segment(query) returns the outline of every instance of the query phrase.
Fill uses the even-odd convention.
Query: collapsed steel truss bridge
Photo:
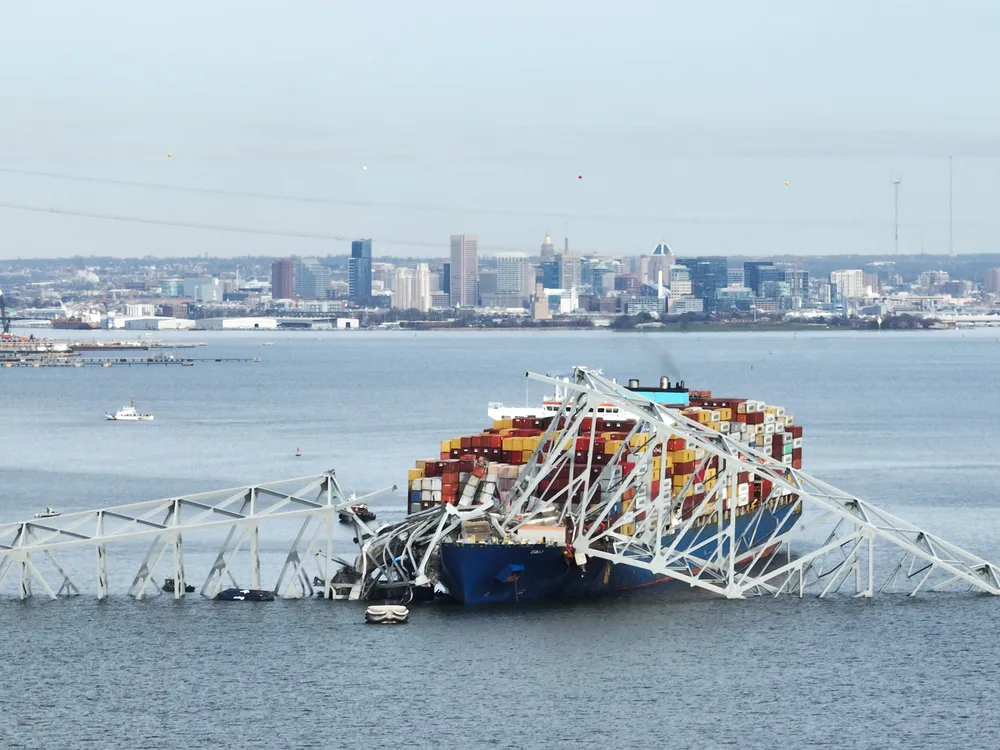
[[[725,598],[788,594],[828,596],[844,589],[862,598],[883,590],[916,596],[920,591],[954,589],[1000,595],[1000,568],[863,500],[684,416],[678,409],[655,403],[588,368],[576,367],[570,380],[528,373],[535,380],[560,388],[566,396],[549,428],[503,501],[491,491],[464,493],[468,501],[429,509],[372,529],[354,514],[350,506],[392,491],[395,487],[360,497],[345,497],[332,471],[316,476],[0,524],[0,588],[8,577],[16,578],[19,598],[31,597],[37,587],[49,597],[78,594],[83,575],[95,582],[99,599],[109,595],[108,567],[114,545],[149,542],[128,592],[137,599],[160,589],[157,570],[167,570],[174,580],[173,597],[183,597],[188,578],[182,540],[205,532],[224,537],[199,591],[208,598],[217,595],[227,581],[238,587],[234,565],[245,545],[249,564],[248,588],[261,589],[260,528],[283,520],[299,523],[272,590],[289,599],[321,593],[327,598],[367,599],[387,590],[430,590],[440,584],[440,544],[461,534],[466,521],[486,522],[494,540],[516,539],[521,528],[542,521],[562,523],[570,532],[566,542],[574,562],[633,566]],[[693,509],[681,506],[690,486],[677,488],[653,475],[653,449],[634,453],[634,468],[623,477],[618,462],[627,440],[609,463],[596,473],[590,451],[582,464],[572,446],[578,438],[595,441],[597,408],[612,404],[649,447],[679,436],[698,451],[700,466],[717,465],[716,482]],[[738,529],[737,481],[741,472],[769,482],[770,494],[759,503],[795,507],[769,530]],[[334,522],[340,512],[352,518],[358,546],[346,560],[334,554]],[[571,478],[565,490],[549,497],[538,490],[544,478],[566,469]],[[698,529],[696,545],[678,543]],[[90,572],[80,572],[81,558],[89,558]],[[62,557],[72,552],[74,566],[64,565]],[[752,550],[740,537],[753,533]],[[634,502],[622,505],[627,492]]]

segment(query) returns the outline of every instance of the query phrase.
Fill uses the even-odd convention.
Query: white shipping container
[[[773,423],[763,425],[764,429],[764,434],[768,436],[773,435],[775,430],[775,427]]]
[[[776,420],[775,415],[767,413],[765,413],[764,418],[764,424],[774,424]]]
[[[802,438],[794,438],[792,442],[793,448],[794,449],[801,449],[802,447]]]
[[[440,503],[442,499],[442,494],[441,490],[431,490],[432,500],[436,503]]]

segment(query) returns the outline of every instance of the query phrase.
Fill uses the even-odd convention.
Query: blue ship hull
[[[638,588],[679,582],[674,579],[626,564],[593,559],[581,568],[567,558],[564,547],[540,544],[474,544],[446,543],[441,545],[442,577],[454,598],[468,604],[602,595]],[[737,554],[749,558],[776,531],[788,531],[800,517],[801,504],[794,502],[771,508],[767,507],[739,516],[736,524]],[[685,532],[677,546],[677,550],[693,550],[699,558],[708,559],[717,551],[715,540],[697,547],[715,534],[717,525],[711,524]],[[723,540],[723,554],[728,554],[728,540]],[[663,542],[672,544],[675,537],[667,536]]]

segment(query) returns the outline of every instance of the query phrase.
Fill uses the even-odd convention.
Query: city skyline
[[[998,54],[990,35],[1000,18],[1000,6],[979,0],[952,7],[924,1],[898,6],[723,3],[712,8],[639,2],[608,18],[596,4],[511,6],[495,18],[469,15],[449,0],[419,13],[405,4],[343,10],[307,2],[311,22],[248,5],[238,34],[227,11],[182,2],[172,6],[167,35],[157,11],[118,1],[50,16],[28,3],[9,8],[0,36],[0,61],[19,73],[0,82],[6,113],[0,132],[6,146],[0,166],[1,258],[78,255],[323,255],[342,253],[354,237],[371,237],[381,253],[417,254],[461,226],[479,233],[483,257],[507,250],[534,253],[546,230],[560,247],[568,226],[573,253],[639,254],[661,239],[686,256],[892,252],[894,241],[894,178],[899,180],[899,253],[939,252],[988,253],[995,247],[1000,105],[981,94],[980,80]],[[339,74],[362,56],[372,62],[347,80]],[[457,18],[469,24],[454,53]],[[328,28],[341,29],[342,43],[329,44]],[[511,54],[511,38],[533,54]],[[675,30],[665,49],[659,30]]]

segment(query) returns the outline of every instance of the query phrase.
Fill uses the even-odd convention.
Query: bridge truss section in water
[[[465,492],[465,504],[436,506],[379,529],[363,542],[358,582],[349,598],[372,598],[380,588],[405,587],[428,590],[442,585],[440,544],[462,540],[463,523],[486,522],[494,543],[517,541],[520,529],[537,523],[558,524],[566,529],[566,564],[631,566],[727,598],[788,594],[827,596],[845,590],[863,598],[882,591],[914,595],[927,590],[962,589],[1000,596],[1000,568],[925,530],[683,415],[678,409],[653,402],[588,368],[576,367],[570,380],[527,373],[530,378],[564,389],[561,427],[555,418],[504,499]],[[694,508],[683,506],[691,486],[673,488],[669,476],[653,476],[653,454],[666,455],[665,441],[676,435],[698,450],[700,468],[717,465],[717,480]],[[599,473],[591,463],[592,450],[580,452],[574,447],[580,438],[594,442],[599,408],[610,404],[635,425],[620,449]],[[738,477],[748,475],[769,482],[770,492],[752,505],[769,507],[771,514],[755,514],[737,494]],[[636,466],[624,478],[616,467],[634,435],[653,448],[629,456]],[[570,474],[566,488],[554,495],[543,492],[543,480],[560,472]],[[772,521],[766,529],[758,525],[764,515]]]
[[[336,572],[351,564],[333,554],[335,517],[351,505],[384,494],[393,488],[360,497],[346,497],[332,471],[323,474],[270,483],[140,502],[95,510],[42,517],[16,523],[0,523],[0,588],[14,578],[19,599],[31,597],[37,590],[50,597],[79,595],[84,578],[94,582],[98,600],[109,596],[109,561],[135,562],[141,554],[125,553],[125,546],[149,543],[128,590],[137,599],[164,589],[157,577],[159,570],[173,578],[173,597],[183,598],[191,575],[185,564],[184,541],[201,536],[213,542],[223,538],[199,590],[209,599],[218,595],[227,582],[237,588],[261,589],[261,529],[269,527],[288,538],[290,529],[298,528],[273,587],[274,593],[291,599],[320,592],[332,599]],[[249,565],[249,580],[236,581],[236,569]]]

